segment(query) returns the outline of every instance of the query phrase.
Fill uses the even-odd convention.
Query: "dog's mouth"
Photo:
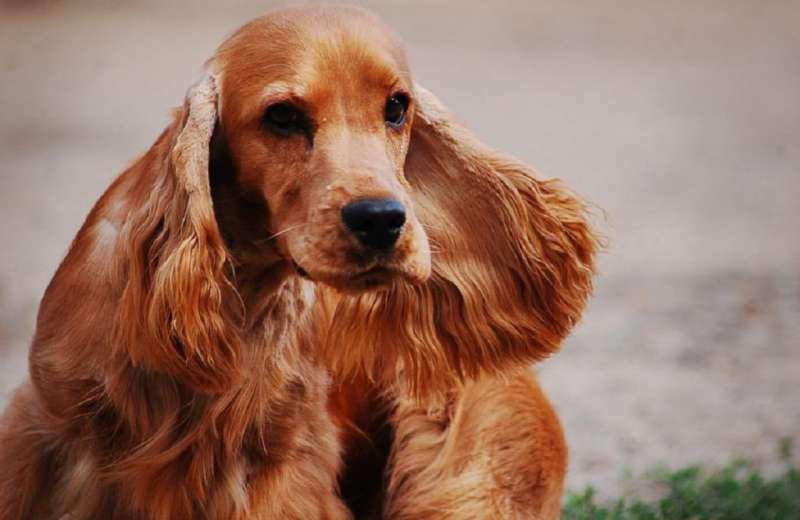
[[[357,274],[352,277],[352,281],[357,285],[367,288],[378,287],[386,284],[394,277],[394,273],[389,269],[383,266],[378,265]]]
[[[391,281],[398,276],[403,275],[396,270],[380,263],[360,271],[344,273],[320,273],[313,276],[304,268],[300,264],[293,260],[292,262],[295,272],[300,276],[309,280],[321,282],[332,286],[342,290],[353,291],[357,291],[368,290],[388,286]]]

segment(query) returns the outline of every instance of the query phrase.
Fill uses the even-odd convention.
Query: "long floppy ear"
[[[489,149],[458,123],[429,91],[416,86],[417,109],[404,173],[412,190],[415,211],[431,242],[433,275],[428,282],[418,286],[396,283],[388,292],[339,297],[331,319],[328,350],[334,369],[345,373],[357,369],[390,385],[394,378],[418,395],[449,388],[460,380],[536,361],[554,352],[580,317],[591,290],[598,239],[589,225],[586,204],[559,181],[538,179],[523,163]]]
[[[184,106],[176,112],[174,122],[133,168],[139,177],[136,191],[144,193],[134,207],[123,229],[128,262],[127,282],[120,304],[116,325],[117,339],[135,364],[173,376],[197,390],[211,392],[222,390],[238,375],[239,340],[235,317],[230,315],[233,288],[227,276],[229,256],[215,218],[209,179],[209,148],[217,117],[217,93],[214,78],[208,75],[188,91]]]

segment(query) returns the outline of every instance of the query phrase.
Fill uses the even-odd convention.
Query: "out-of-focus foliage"
[[[569,493],[562,511],[562,519],[567,520],[779,520],[800,519],[800,468],[790,462],[790,451],[787,445],[781,449],[786,465],[785,471],[776,477],[767,477],[744,462],[737,461],[717,471],[707,471],[697,465],[669,472],[663,471],[652,477],[656,484],[663,486],[664,491],[660,499],[650,501],[637,498],[629,499],[620,499],[614,503],[600,503],[591,487],[580,493]]]

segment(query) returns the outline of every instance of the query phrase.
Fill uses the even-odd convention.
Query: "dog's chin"
[[[315,269],[309,266],[301,266],[295,262],[295,270],[297,274],[312,281],[324,284],[343,292],[356,293],[387,290],[397,283],[419,284],[425,281],[430,274],[424,270],[411,266],[399,266],[377,264],[369,269],[348,271],[338,271]]]

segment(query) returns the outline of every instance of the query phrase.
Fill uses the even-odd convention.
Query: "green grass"
[[[787,468],[776,477],[767,477],[744,462],[738,461],[718,470],[708,471],[696,466],[680,469],[676,471],[661,471],[649,478],[663,488],[662,498],[648,501],[636,498],[620,499],[611,503],[599,501],[591,487],[580,493],[569,493],[562,511],[562,520],[786,520],[800,519],[800,469],[791,463],[789,445],[784,445],[781,450]]]

